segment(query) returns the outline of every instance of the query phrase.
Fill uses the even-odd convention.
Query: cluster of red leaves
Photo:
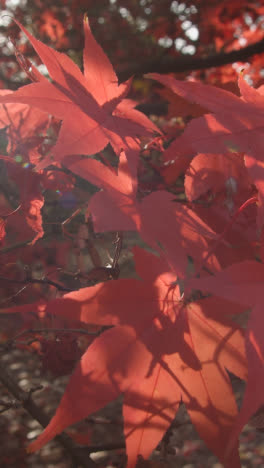
[[[47,176],[44,170],[52,163],[64,167],[102,189],[91,198],[88,208],[96,231],[137,231],[145,241],[159,256],[139,248],[133,250],[138,279],[121,279],[84,288],[53,299],[2,310],[7,313],[36,311],[67,320],[76,320],[86,324],[109,326],[86,350],[74,371],[55,415],[45,430],[29,447],[30,452],[37,450],[70,425],[95,412],[123,393],[124,428],[129,466],[133,467],[139,454],[148,457],[172,422],[180,403],[184,402],[192,421],[200,435],[226,468],[239,468],[238,433],[249,418],[263,403],[263,321],[261,316],[263,261],[262,239],[264,186],[263,181],[263,121],[264,105],[263,88],[253,89],[239,76],[240,97],[228,91],[196,82],[180,82],[171,77],[152,74],[148,76],[169,88],[172,92],[193,103],[210,112],[192,120],[181,136],[176,139],[162,155],[164,167],[171,168],[176,180],[181,172],[186,174],[180,197],[174,196],[172,182],[169,191],[159,190],[139,199],[137,173],[141,138],[146,138],[159,131],[152,122],[134,108],[135,104],[126,98],[131,82],[119,85],[113,68],[92,34],[85,17],[84,75],[66,55],[57,52],[35,39],[19,24],[48,70],[52,81],[36,75],[37,80],[13,93],[3,93],[0,99],[3,106],[28,106],[40,109],[34,114],[36,119],[39,111],[49,113],[63,121],[56,144],[49,152],[40,154],[35,168],[39,173],[28,173],[31,184],[37,176],[43,181]],[[244,403],[239,415],[227,370],[243,379],[248,379]],[[104,149],[109,142],[119,159],[118,169],[84,155],[92,155]],[[246,333],[231,318],[252,307]],[[41,235],[39,224],[31,228]],[[32,189],[27,197],[33,200]],[[4,159],[12,160],[13,153]],[[40,207],[36,215],[41,216]]]

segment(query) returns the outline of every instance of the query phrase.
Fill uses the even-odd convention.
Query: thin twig
[[[5,247],[1,249],[0,250],[0,255],[3,254],[8,253],[13,250],[30,245],[32,241],[32,238],[25,241],[19,242],[10,246]]]
[[[66,292],[71,292],[74,291],[70,288],[65,287],[54,281],[47,278],[43,279],[40,279],[28,278],[24,280],[13,279],[0,276],[0,281],[3,281],[16,284],[37,284],[50,285],[56,287],[58,290]]]
[[[0,381],[8,390],[21,404],[26,411],[30,414],[32,418],[36,420],[45,428],[49,423],[49,417],[44,413],[40,407],[38,407],[32,399],[31,392],[26,392],[20,388],[9,371],[6,369],[6,365],[0,364]],[[70,437],[65,434],[60,434],[62,435],[56,436],[56,439],[64,448],[73,461],[75,468],[79,467],[88,468],[95,468],[97,466],[89,456],[90,450],[80,451],[74,444]]]

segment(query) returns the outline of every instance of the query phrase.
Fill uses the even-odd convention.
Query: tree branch
[[[213,67],[218,67],[240,61],[245,61],[254,55],[264,53],[264,39],[261,40],[244,48],[225,53],[223,52],[205,57],[193,56],[188,55],[176,58],[170,57],[165,57],[162,59],[156,59],[154,60],[136,64],[128,64],[124,70],[118,72],[119,81],[124,81],[133,75],[142,75],[155,72],[163,74],[172,73],[176,73],[199,70],[200,69],[205,69]]]
[[[117,69],[117,74],[120,82],[122,82],[134,75],[142,75],[155,72],[163,74],[172,73],[178,73],[206,69],[213,67],[218,67],[240,61],[245,61],[254,55],[264,53],[264,39],[240,49],[229,52],[223,52],[216,54],[203,57],[187,55],[176,57],[164,57],[142,63],[136,63],[134,62],[126,64],[122,69]],[[23,82],[7,80],[3,72],[0,72],[0,79],[6,83],[8,83],[10,89],[16,89],[31,82],[28,80],[24,80]],[[0,54],[0,61],[4,61],[9,62],[16,61],[15,55],[11,55],[7,57]]]

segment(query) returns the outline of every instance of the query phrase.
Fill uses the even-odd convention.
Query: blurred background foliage
[[[263,51],[264,5],[262,1],[246,0],[225,0],[221,2],[217,0],[187,0],[183,1],[169,0],[56,0],[1,0],[0,35],[0,87],[14,89],[26,80],[15,59],[13,46],[7,37],[14,39],[23,54],[30,58],[35,56],[28,42],[12,20],[14,16],[37,37],[57,49],[68,54],[81,65],[83,42],[82,20],[84,13],[88,14],[94,35],[108,55],[121,80],[135,74],[139,77],[145,72],[150,71],[165,73],[180,71],[184,76],[200,66],[195,61],[214,56],[215,67],[196,72],[195,76],[214,82],[236,80],[236,67],[229,64],[220,69],[221,56],[258,43],[257,52]],[[250,74],[251,80],[257,83],[263,75],[262,64],[259,56],[251,53],[246,62],[242,60],[244,68],[249,62],[251,66]],[[145,95],[149,89],[144,89]]]

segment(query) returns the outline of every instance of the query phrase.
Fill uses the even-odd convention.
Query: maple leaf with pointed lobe
[[[174,418],[180,402],[184,403],[199,434],[224,464],[225,468],[240,468],[237,446],[232,450],[227,459],[223,456],[237,413],[236,405],[230,381],[226,369],[245,379],[247,371],[244,350],[243,332],[222,313],[227,301],[217,302],[210,298],[186,304],[181,301],[178,287],[175,283],[177,278],[164,261],[157,257],[136,247],[134,251],[137,272],[142,279],[123,279],[86,288],[70,293],[51,301],[5,309],[5,312],[27,312],[40,309],[49,315],[90,323],[114,326],[97,337],[84,354],[71,377],[56,413],[42,434],[29,447],[29,451],[37,450],[67,427],[95,412],[120,395],[124,396],[123,414],[129,467],[135,466],[138,454],[148,457],[156,446]]]
[[[258,216],[258,224],[260,228],[264,223],[264,185],[260,176],[263,172],[264,162],[263,156],[264,152],[264,126],[263,122],[264,114],[264,94],[263,87],[256,89],[249,86],[240,74],[238,80],[241,97],[225,90],[198,82],[185,82],[177,80],[170,76],[164,76],[156,73],[152,73],[145,76],[156,80],[168,87],[174,92],[190,101],[203,106],[213,113],[192,120],[187,126],[182,136],[175,140],[165,152],[163,156],[165,161],[173,160],[180,165],[181,170],[187,169],[188,162],[197,152],[210,153],[224,153],[235,150],[245,152],[245,164],[253,181],[258,189],[260,202]]]
[[[85,46],[83,57],[84,75],[76,64],[67,56],[54,50],[33,37],[19,22],[15,20],[19,27],[26,35],[42,61],[46,66],[53,81],[52,83],[43,77],[40,81],[25,86],[11,94],[0,98],[0,103],[24,103],[49,113],[63,121],[57,142],[52,151],[52,158],[49,156],[45,158],[37,165],[37,169],[43,169],[54,161],[61,162],[65,155],[74,154],[78,155],[82,154],[91,155],[103,150],[109,141],[117,155],[124,147],[136,145],[139,149],[138,136],[150,135],[154,131],[160,132],[155,125],[142,113],[134,109],[131,100],[124,99],[129,90],[130,82],[118,85],[117,77],[110,62],[99,45],[95,40],[91,32],[87,16],[84,20]],[[137,160],[137,151],[130,162],[132,173],[136,174]]]
[[[235,424],[229,444],[229,451],[243,427],[254,413],[263,405],[264,401],[263,393],[264,381],[264,347],[263,340],[264,332],[263,309],[263,289],[264,267],[263,263],[252,261],[246,261],[238,263],[232,265],[213,276],[209,276],[199,279],[193,279],[189,281],[189,287],[201,290],[214,295],[215,299],[222,298],[226,299],[242,306],[246,309],[251,308],[250,317],[247,325],[246,338],[246,348],[248,363],[248,381],[240,413]]]

